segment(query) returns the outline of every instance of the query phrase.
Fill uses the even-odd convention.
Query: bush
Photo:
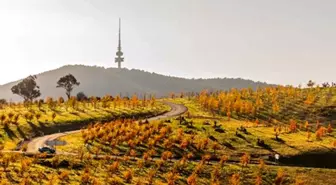
[[[76,98],[77,96],[77,101],[84,101],[88,100],[88,98],[83,92],[79,92],[78,94],[77,92]]]

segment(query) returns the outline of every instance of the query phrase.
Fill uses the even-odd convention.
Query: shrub
[[[327,131],[329,134],[332,133],[333,130],[331,124],[329,123],[327,130]]]
[[[284,179],[284,173],[283,169],[280,168],[277,173],[276,179],[275,180],[275,184],[277,185],[281,185]]]
[[[230,185],[240,185],[240,175],[238,174],[233,174],[230,179]]]
[[[62,171],[59,175],[58,177],[60,181],[68,181],[69,179],[69,173],[70,175],[69,171]]]
[[[196,185],[196,182],[197,176],[194,172],[192,175],[187,178],[187,181],[188,185]]]
[[[245,153],[244,154],[241,158],[241,163],[243,167],[246,167],[250,160],[250,158],[249,154]]]
[[[133,174],[131,170],[127,170],[124,174],[125,181],[128,183],[131,183],[133,178]]]

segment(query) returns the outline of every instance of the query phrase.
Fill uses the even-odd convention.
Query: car
[[[40,147],[39,149],[38,147],[38,151],[41,153],[43,153],[54,154],[56,152],[55,149],[48,147]]]

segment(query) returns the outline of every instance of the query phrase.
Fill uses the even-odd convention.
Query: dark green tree
[[[22,81],[12,87],[11,90],[13,94],[16,94],[20,96],[25,99],[23,100],[26,102],[32,102],[32,101],[40,96],[41,96],[41,94],[39,88],[39,87],[36,82],[37,77],[35,76],[29,76]]]
[[[77,97],[76,95],[78,101],[84,101],[88,100],[88,97],[82,92],[77,93]]]
[[[64,88],[66,90],[66,94],[68,98],[69,99],[70,99],[72,90],[73,90],[74,86],[79,86],[80,84],[81,83],[77,81],[77,79],[71,74],[69,74],[65,76],[60,78],[58,82],[57,81],[57,86],[55,87],[60,88]]]

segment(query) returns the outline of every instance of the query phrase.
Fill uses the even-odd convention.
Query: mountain
[[[65,97],[65,93],[64,89],[56,88],[56,83],[60,77],[64,76],[70,73],[74,75],[80,83],[80,86],[76,87],[73,92],[73,96],[79,92],[83,92],[88,96],[103,96],[107,94],[114,96],[121,93],[124,96],[129,96],[135,93],[139,94],[148,93],[154,94],[158,97],[167,95],[171,92],[198,92],[203,89],[214,90],[227,90],[233,88],[246,88],[250,87],[254,89],[258,87],[268,86],[268,84],[260,82],[256,82],[239,78],[235,79],[228,78],[198,79],[189,79],[162,75],[134,69],[130,70],[128,69],[106,68],[94,66],[74,65],[68,65],[60,68],[42,73],[37,75],[37,82],[40,88],[42,94],[41,98],[49,97]],[[8,100],[17,101],[22,100],[21,97],[12,94],[11,87],[20,81],[13,82],[0,86],[0,97]]]

